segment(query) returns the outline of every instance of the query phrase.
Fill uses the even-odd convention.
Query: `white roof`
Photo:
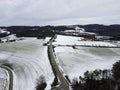
[[[11,32],[6,31],[2,29],[0,29],[0,34],[5,33],[9,34]]]

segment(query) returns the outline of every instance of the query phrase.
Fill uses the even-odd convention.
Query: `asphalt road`
[[[53,43],[54,37],[53,39],[49,41],[48,50],[49,57],[52,68],[54,73],[58,78],[60,81],[60,85],[59,86],[54,88],[54,90],[69,90],[69,84],[68,80],[64,77],[61,71],[60,71],[58,66],[55,60],[55,56],[54,55],[52,41]]]
[[[8,71],[9,77],[9,90],[13,90],[13,75],[12,71],[9,67],[4,65],[0,65],[1,68],[3,68]]]

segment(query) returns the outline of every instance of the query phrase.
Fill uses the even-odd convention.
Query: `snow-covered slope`
[[[110,69],[115,62],[119,60],[120,60],[120,48],[106,48],[90,47],[84,47],[76,46],[76,49],[71,48],[73,47],[61,46],[57,46],[53,49],[55,49],[55,52],[57,59],[56,59],[59,66],[60,64],[60,68],[62,68],[63,72],[69,76],[71,80],[72,79],[75,77],[83,76],[84,72],[86,72],[88,70],[103,69]],[[88,43],[86,44],[91,44],[91,45],[93,44],[107,46],[113,46],[115,45],[108,42],[97,42],[93,41],[95,42],[87,41],[77,41],[81,39],[82,38],[69,36],[64,36],[58,35],[58,37],[54,43],[54,45],[75,45],[75,44],[77,45],[81,43],[81,44]]]
[[[57,37],[55,41],[57,41],[52,44],[57,45],[83,45],[96,46],[112,46],[110,47],[114,46],[113,47],[117,45],[107,42],[97,41],[80,41],[84,38],[83,37],[79,37],[67,36],[61,35],[57,35]]]
[[[116,51],[115,53],[116,49],[115,51],[116,48],[100,48],[86,47],[82,47],[78,49],[74,49],[71,47],[56,47],[55,50],[56,55],[60,65],[62,68],[64,73],[67,74],[72,80],[75,77],[79,77],[80,75],[83,76],[84,72],[88,70],[103,69],[110,69],[115,62],[119,60],[120,60],[120,53],[119,51],[119,55]],[[118,49],[120,50],[120,48]]]
[[[26,39],[21,41],[9,43],[1,43],[0,46],[0,62],[3,63],[9,63],[13,69],[14,75],[14,90],[35,90],[36,85],[36,81],[41,75],[45,76],[46,81],[48,85],[47,90],[50,88],[50,84],[53,80],[54,76],[48,59],[47,52],[47,47],[45,46],[43,46],[44,40],[37,39],[33,38],[26,38]]]

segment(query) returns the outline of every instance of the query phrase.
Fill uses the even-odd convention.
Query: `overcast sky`
[[[9,26],[12,25],[64,25],[81,24],[96,24],[94,23],[101,24],[120,24],[120,0],[0,0],[0,26],[5,25]]]

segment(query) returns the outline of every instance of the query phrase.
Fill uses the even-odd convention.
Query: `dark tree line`
[[[104,70],[96,70],[91,72],[87,71],[84,73],[84,77],[81,77],[80,75],[79,80],[75,79],[72,80],[72,89],[75,90],[120,90],[120,61],[118,62],[116,62],[113,66],[112,70],[106,70],[108,69]]]
[[[53,26],[47,25],[49,26],[15,26],[3,27],[5,26],[1,27],[0,28],[1,28],[11,32],[11,33],[15,34],[19,37],[43,37],[52,36],[56,33],[60,32],[61,31],[72,29],[74,28],[69,28],[65,26]]]
[[[8,31],[10,31],[12,33],[16,34],[18,36],[25,36],[29,37],[28,36],[30,37],[43,36],[41,35],[46,36],[50,36],[54,34],[59,33],[60,35],[61,31],[68,30],[75,30],[75,27],[78,26],[81,28],[84,28],[86,31],[91,32],[97,33],[98,35],[107,36],[112,36],[111,40],[120,40],[120,25],[106,25],[94,24],[90,24],[88,25],[79,25],[63,26],[49,26],[51,25],[45,26],[11,26],[7,27],[1,26],[0,28],[5,29]]]

